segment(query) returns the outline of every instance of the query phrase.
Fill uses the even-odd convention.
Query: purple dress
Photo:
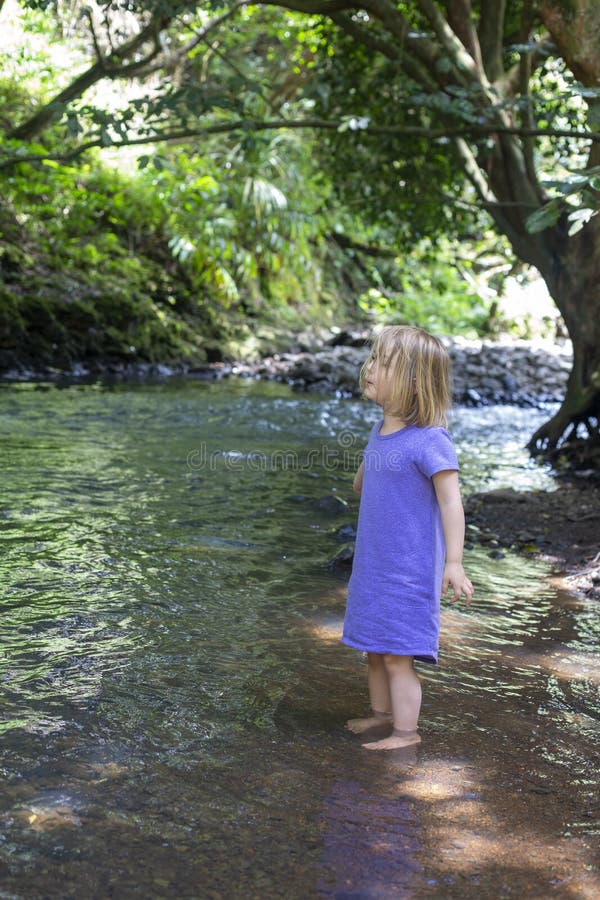
[[[373,427],[363,458],[364,469],[354,561],[349,587],[342,641],[362,651],[412,656],[427,663],[437,663],[438,651],[441,588],[445,558],[445,547],[440,512],[432,480],[433,474],[446,470],[458,470],[457,456],[449,432],[443,428],[411,425],[391,434],[382,435],[380,422]]]

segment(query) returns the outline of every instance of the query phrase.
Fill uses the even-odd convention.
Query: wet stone
[[[351,541],[355,540],[356,536],[356,529],[354,525],[350,524],[345,524],[338,529],[335,533],[337,539],[342,542]]]
[[[488,555],[491,559],[498,560],[504,559],[505,557],[505,553],[500,550],[492,550]]]
[[[329,495],[314,501],[312,505],[314,509],[329,515],[339,515],[347,511],[348,507],[348,503],[341,498],[334,495]]]
[[[326,568],[334,575],[348,579],[350,577],[354,555],[354,543],[347,545],[339,550],[326,564]]]

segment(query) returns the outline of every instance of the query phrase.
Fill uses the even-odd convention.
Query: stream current
[[[358,503],[350,484],[377,409],[360,401],[293,393],[286,385],[233,380],[217,384],[174,378],[157,383],[0,385],[1,505],[0,750],[0,898],[336,898],[597,896],[599,713],[598,609],[552,582],[550,565],[507,552],[497,559],[481,544],[466,551],[466,568],[477,589],[473,607],[444,605],[439,667],[420,666],[424,690],[420,747],[388,754],[370,754],[344,728],[345,719],[367,711],[365,658],[339,643],[346,587],[325,565],[341,546],[339,528],[356,522]],[[498,407],[454,410],[451,426],[459,454],[463,493],[497,488],[555,489],[551,474],[529,459],[522,445],[549,411]]]

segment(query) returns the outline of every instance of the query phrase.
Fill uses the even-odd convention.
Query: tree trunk
[[[564,400],[557,413],[534,434],[528,446],[532,452],[552,454],[557,448],[579,438],[585,438],[592,446],[600,441],[600,227],[597,216],[578,234],[570,237],[564,253],[556,258],[552,272],[542,272],[552,295],[565,321],[573,346],[574,359]]]
[[[567,442],[580,438],[586,438],[593,455],[593,446],[599,441],[600,391],[600,216],[596,216],[577,233],[570,236],[566,211],[555,225],[537,233],[527,233],[526,219],[544,200],[538,196],[539,185],[530,182],[520,145],[510,135],[496,141],[488,162],[489,182],[500,204],[488,204],[488,209],[499,230],[509,238],[516,256],[536,268],[545,280],[549,291],[563,317],[573,345],[574,359],[565,397],[558,412],[533,435],[528,445],[531,452],[550,456]]]

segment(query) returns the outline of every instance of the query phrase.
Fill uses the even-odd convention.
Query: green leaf
[[[554,200],[549,202],[544,206],[537,210],[528,217],[526,221],[526,225],[527,231],[531,234],[538,233],[556,224],[560,216],[562,209],[562,200]]]

